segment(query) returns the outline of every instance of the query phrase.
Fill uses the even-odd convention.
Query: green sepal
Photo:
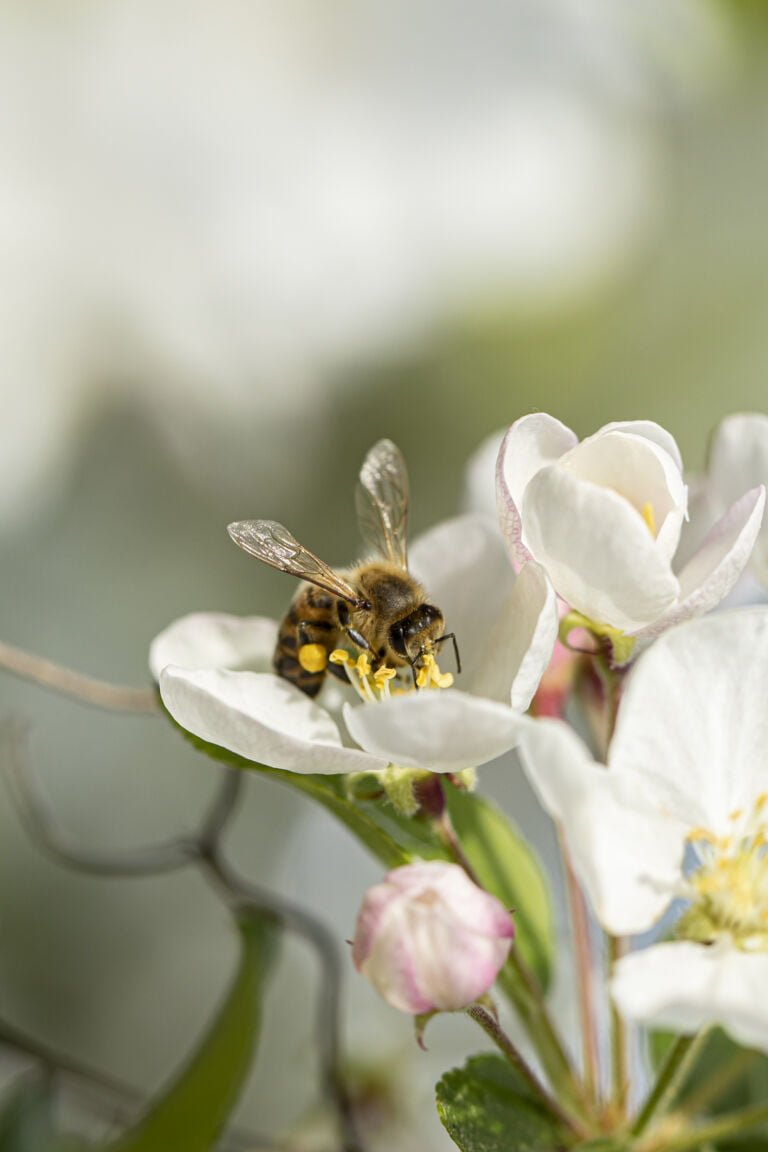
[[[632,657],[636,643],[636,638],[615,627],[591,619],[577,611],[573,610],[562,617],[559,627],[559,638],[563,644],[568,645],[570,633],[576,629],[583,629],[589,632],[600,641],[606,641],[611,645],[612,662],[619,666],[626,664]]]
[[[424,1013],[418,1014],[413,1017],[415,1037],[417,1043],[420,1048],[425,1051],[427,1050],[424,1041],[424,1035],[428,1024],[435,1016],[439,1014],[439,1010],[435,1009]]]
[[[532,1096],[526,1084],[507,1061],[495,1055],[484,1055],[471,1058],[463,1068],[450,1071],[438,1082],[436,1089],[437,1110],[441,1121],[456,1145],[464,1152],[554,1152],[570,1145],[560,1126]]]
[[[554,916],[548,883],[535,855],[513,823],[490,801],[479,795],[462,792],[446,782],[444,788],[448,811],[458,839],[481,885],[498,898],[512,912],[516,931],[514,944],[528,968],[534,972],[543,990],[549,985],[555,962],[555,937]]]
[[[101,1152],[170,1152],[177,1149],[184,1152],[211,1152],[236,1102],[252,1062],[260,1024],[263,983],[275,949],[277,930],[274,919],[243,910],[238,917],[240,955],[237,973],[210,1027],[192,1056],[167,1087],[150,1104],[143,1117],[117,1140],[102,1146]]]

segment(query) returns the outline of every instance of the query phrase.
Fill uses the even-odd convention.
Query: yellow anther
[[[379,684],[382,684],[396,677],[397,671],[395,668],[384,665],[379,668],[373,675],[374,680]]]
[[[416,677],[417,688],[433,687],[442,688],[450,687],[454,681],[453,675],[449,673],[441,673],[434,655],[427,653],[424,657]]]
[[[757,798],[754,805],[755,812],[759,814],[768,802],[768,792],[762,792]]]
[[[743,809],[737,808],[730,813],[728,817],[729,821],[735,821],[740,820],[743,815]]]
[[[702,841],[713,846],[717,844],[717,837],[710,831],[702,827],[695,827],[687,833],[686,840],[690,843],[694,843],[697,841]]]
[[[357,659],[356,670],[359,675],[366,678],[370,676],[372,671],[371,664],[367,654],[363,651]]]
[[[641,514],[652,536],[656,537],[657,531],[653,504],[649,501],[642,505]]]
[[[329,656],[329,661],[335,664],[342,665],[348,665],[350,662],[350,657],[348,652],[343,649],[334,649]]]
[[[298,659],[299,663],[304,670],[310,673],[317,673],[323,671],[326,667],[328,660],[328,655],[326,649],[320,644],[312,643],[302,645],[298,651]]]

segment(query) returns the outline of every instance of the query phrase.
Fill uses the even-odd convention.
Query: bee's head
[[[425,654],[432,652],[436,643],[442,636],[444,629],[444,618],[440,609],[433,605],[424,602],[407,616],[393,624],[389,631],[389,642],[393,650],[411,665],[417,667]]]

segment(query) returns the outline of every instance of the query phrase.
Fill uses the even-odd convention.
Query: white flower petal
[[[454,772],[490,761],[510,749],[516,742],[518,717],[510,707],[464,693],[454,689],[440,690],[425,689],[376,704],[345,706],[344,717],[351,736],[365,750],[399,766],[422,768],[437,772]]]
[[[641,647],[672,626],[709,611],[720,603],[731,590],[748,564],[762,521],[765,502],[765,488],[759,487],[747,492],[733,506],[711,529],[698,549],[679,573],[680,599],[651,625],[636,634]]]
[[[220,746],[256,763],[294,772],[331,774],[358,771],[376,771],[386,767],[386,762],[358,750],[342,746],[339,730],[327,712],[286,681],[274,675],[213,669],[190,670],[168,667],[161,674],[159,683],[163,703],[173,718],[186,730],[208,742]]]
[[[639,513],[622,497],[574,474],[560,465],[541,469],[526,488],[523,511],[528,544],[534,557],[545,567],[556,589],[569,604],[592,619],[631,632],[653,621],[675,601],[679,590],[678,582]]]
[[[610,753],[611,773],[644,774],[662,806],[690,826],[701,825],[718,834],[728,832],[728,815],[737,808],[750,807],[758,794],[768,786],[768,765],[765,754],[768,743],[768,608],[752,608],[697,619],[665,633],[640,659],[626,682]]]
[[[220,613],[199,612],[187,615],[175,621],[154,638],[150,646],[149,667],[156,682],[163,668],[172,665],[188,669],[221,667],[235,669],[267,670],[270,666],[277,637],[278,625],[272,620],[261,617],[241,617]]]
[[[653,441],[641,436],[618,430],[610,431],[602,430],[583,441],[560,460],[560,465],[581,478],[620,495],[643,517],[649,506],[655,523],[656,550],[669,562],[676,551],[687,503],[687,494],[680,470],[670,455]]]
[[[470,684],[483,662],[490,638],[516,580],[503,540],[495,524],[478,516],[462,516],[442,523],[416,540],[410,550],[409,565],[411,570],[424,584],[430,599],[444,613],[446,630],[456,634],[463,670],[461,680]],[[452,654],[446,652],[446,644],[440,654],[440,661],[452,669]],[[507,694],[511,678],[506,685]]]
[[[562,721],[521,718],[518,750],[523,766],[546,811],[563,826],[576,872],[586,889],[599,922],[609,931],[621,935],[645,931],[652,926],[670,904],[672,887],[679,880],[685,845],[683,827],[648,804],[641,776],[635,780],[622,778],[595,762],[583,742]]]
[[[531,561],[523,566],[483,648],[481,663],[467,680],[474,694],[510,704],[515,711],[523,712],[528,708],[552,656],[559,625],[557,600],[554,590],[541,566]]]
[[[665,429],[653,421],[643,420],[636,421],[622,421],[612,422],[602,427],[596,435],[616,431],[644,437],[663,449],[671,458],[679,472],[682,473],[683,467],[682,457],[674,437]]]
[[[497,524],[497,506],[495,486],[496,464],[505,433],[503,429],[487,437],[470,457],[465,468],[464,489],[462,500],[462,508],[466,513],[487,517]]]
[[[621,959],[616,966],[612,983],[613,997],[622,1014],[653,1027],[668,1028],[688,1034],[708,1025],[722,1025],[738,1043],[768,1051],[768,999],[764,993],[768,983],[768,954],[741,952],[724,944],[710,947],[683,941],[661,944],[639,951]]]
[[[525,490],[532,477],[543,467],[553,463],[578,443],[576,435],[562,423],[545,413],[536,413],[524,417],[514,423],[506,434],[499,453],[496,476],[497,507],[502,529],[513,559],[520,564],[531,558],[523,537],[521,511]]]
[[[721,509],[729,506],[746,491],[760,484],[768,486],[768,415],[760,413],[736,413],[723,420],[714,435],[709,456],[708,475],[711,493]],[[752,556],[754,571],[764,584],[768,584],[768,524],[764,524]]]

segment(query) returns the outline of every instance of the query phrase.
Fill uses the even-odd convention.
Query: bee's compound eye
[[[405,630],[402,625],[398,623],[391,627],[389,633],[389,641],[392,648],[397,654],[405,658],[409,657],[406,642]]]

